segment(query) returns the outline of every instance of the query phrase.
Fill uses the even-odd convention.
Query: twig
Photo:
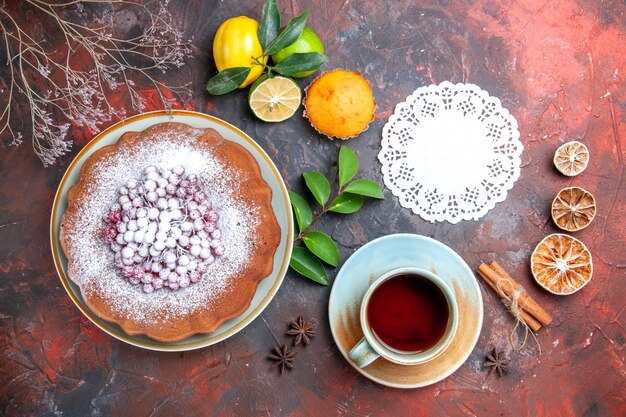
[[[322,206],[322,210],[315,216],[310,224],[294,238],[294,243],[301,239],[318,220],[325,214],[329,211],[329,208],[344,192],[343,188],[340,188],[338,192],[328,204]]]
[[[34,151],[46,167],[71,149],[72,141],[67,136],[71,125],[96,130],[114,117],[123,117],[126,113],[122,104],[112,104],[107,97],[107,93],[126,91],[133,111],[143,111],[147,105],[132,78],[139,76],[147,80],[154,88],[165,109],[169,110],[179,98],[183,100],[190,96],[189,83],[176,86],[161,81],[152,73],[156,70],[163,72],[184,65],[184,60],[192,54],[191,39],[184,39],[182,32],[174,26],[171,14],[167,10],[168,0],[158,3],[158,8],[130,1],[77,0],[54,4],[41,0],[25,0],[27,5],[47,18],[43,24],[51,33],[61,31],[67,48],[60,53],[53,45],[34,39],[24,27],[25,23],[4,4],[0,4],[0,41],[6,49],[7,88],[0,90],[0,100],[4,106],[0,111],[0,138],[10,145],[17,146],[22,142],[23,132],[14,130],[14,126],[19,123],[11,109],[17,105],[18,97],[23,99],[30,114],[30,132]],[[86,24],[68,20],[64,15],[68,8],[77,8],[82,11],[83,5],[100,5],[111,8],[113,3],[133,9],[149,21],[141,34],[125,39],[114,35],[111,30],[112,23],[101,18]],[[83,60],[78,64],[78,56],[88,56],[87,66]],[[164,95],[167,90],[171,95]]]

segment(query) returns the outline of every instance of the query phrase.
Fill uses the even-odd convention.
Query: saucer
[[[479,337],[483,319],[483,304],[480,289],[472,271],[461,257],[447,246],[433,239],[424,236],[412,234],[395,234],[381,237],[366,244],[357,250],[345,263],[335,279],[329,301],[329,316],[332,335],[343,356],[361,374],[382,385],[398,388],[414,388],[426,386],[442,380],[457,370],[469,357]],[[364,368],[359,368],[350,360],[348,353],[359,341],[363,336],[359,315],[361,299],[370,285],[376,278],[389,271],[401,267],[417,267],[428,270],[436,274],[454,290],[459,309],[459,320],[457,332],[449,347],[440,355],[427,363],[415,365],[399,365],[380,358]]]

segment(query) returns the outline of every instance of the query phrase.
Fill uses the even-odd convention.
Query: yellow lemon
[[[213,44],[213,52],[214,58],[218,71],[222,71],[229,68],[238,67],[252,67],[251,71],[245,80],[238,88],[244,88],[256,80],[263,73],[264,67],[256,63],[254,58],[258,58],[264,65],[267,61],[268,57],[260,58],[263,53],[263,50],[258,38],[257,34],[259,23],[255,20],[245,16],[239,16],[224,21],[217,30]]]

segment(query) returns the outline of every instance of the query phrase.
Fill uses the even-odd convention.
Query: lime
[[[324,55],[324,47],[320,39],[314,31],[305,26],[303,31],[299,38],[294,42],[271,56],[274,63],[277,64],[289,56],[295,53],[301,53],[316,52]],[[314,73],[316,71],[300,72],[292,76],[295,78],[304,78]]]
[[[250,107],[255,116],[264,121],[269,122],[281,122],[291,117],[296,112],[300,105],[301,99],[301,90],[295,81],[290,78],[281,76],[276,76],[269,79],[265,73],[253,83],[249,92],[248,101]]]

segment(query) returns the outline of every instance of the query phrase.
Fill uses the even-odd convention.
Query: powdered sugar
[[[82,215],[76,219],[69,244],[73,260],[74,277],[83,292],[95,292],[111,302],[113,310],[120,315],[141,322],[160,322],[168,316],[188,315],[200,307],[210,306],[221,295],[228,291],[230,278],[247,265],[252,245],[250,238],[254,233],[258,224],[256,208],[240,198],[238,187],[238,173],[222,164],[205,149],[194,146],[193,136],[181,144],[181,138],[163,134],[158,143],[151,141],[138,142],[131,147],[119,147],[117,151],[100,160],[95,166],[96,172],[83,198],[77,202],[76,212]],[[197,175],[202,181],[202,187],[219,215],[218,225],[222,232],[221,239],[227,251],[210,266],[199,283],[177,291],[163,290],[150,294],[144,293],[140,287],[127,282],[113,262],[113,254],[102,237],[105,224],[102,220],[118,196],[118,190],[128,179],[140,177],[145,167],[151,165],[170,169],[178,164],[184,166],[186,172]]]
[[[132,285],[142,285],[144,292],[150,293],[165,288],[176,290],[187,287],[198,282],[209,265],[225,253],[225,249],[221,241],[221,231],[218,224],[219,214],[213,209],[195,174],[188,175],[182,165],[176,165],[171,169],[149,165],[144,171],[140,181],[132,178],[119,188],[119,197],[104,220],[106,224],[103,238],[114,253],[115,264]]]

